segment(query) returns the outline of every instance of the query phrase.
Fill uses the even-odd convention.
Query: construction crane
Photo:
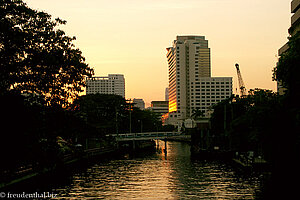
[[[246,88],[244,83],[242,77],[239,67],[239,64],[235,64],[235,66],[237,70],[238,81],[239,83],[240,93],[241,97],[244,97],[246,94]]]

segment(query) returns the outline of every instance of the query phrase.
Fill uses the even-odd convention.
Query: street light
[[[133,132],[132,131],[131,120],[131,111],[132,107],[131,109],[132,105],[132,100],[130,99],[125,100],[128,102],[129,106],[129,133]]]

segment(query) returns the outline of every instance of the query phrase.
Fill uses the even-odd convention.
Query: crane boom
[[[245,96],[246,94],[246,88],[244,83],[242,77],[239,66],[239,64],[235,64],[235,66],[237,70],[237,74],[239,83],[240,93],[241,97]]]

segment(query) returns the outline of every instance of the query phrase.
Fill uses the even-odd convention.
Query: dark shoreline
[[[123,146],[119,146],[119,148],[114,147],[112,148],[95,148],[86,150],[78,154],[65,155],[63,160],[61,160],[53,166],[36,170],[32,170],[25,174],[21,176],[13,178],[8,181],[0,183],[0,191],[12,191],[21,192],[26,191],[27,185],[37,184],[43,180],[55,179],[65,175],[65,174],[78,169],[84,168],[99,161],[108,160],[130,153],[137,153],[141,151],[155,151],[155,142],[141,142],[140,144],[139,142],[134,150],[130,144]]]

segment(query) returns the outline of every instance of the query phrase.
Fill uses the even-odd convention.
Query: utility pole
[[[118,138],[118,110],[116,106],[115,107],[115,118],[116,128],[116,132]]]
[[[127,99],[129,100],[125,100],[128,102],[129,106],[129,133],[133,132],[132,131],[131,120],[131,114],[132,104],[132,100],[131,99]]]
[[[226,122],[227,120],[226,111],[227,113],[226,103],[224,106],[224,132],[226,132],[226,127],[227,129],[226,124],[227,126]]]
[[[129,129],[130,133],[132,133],[132,128],[131,115],[131,101],[129,105],[130,106],[129,109],[129,115],[130,125],[129,123],[130,128]]]
[[[142,120],[138,120],[138,122],[142,123],[139,125],[141,125],[141,129],[140,129],[142,134],[143,130],[142,132],[143,128],[143,124]]]

